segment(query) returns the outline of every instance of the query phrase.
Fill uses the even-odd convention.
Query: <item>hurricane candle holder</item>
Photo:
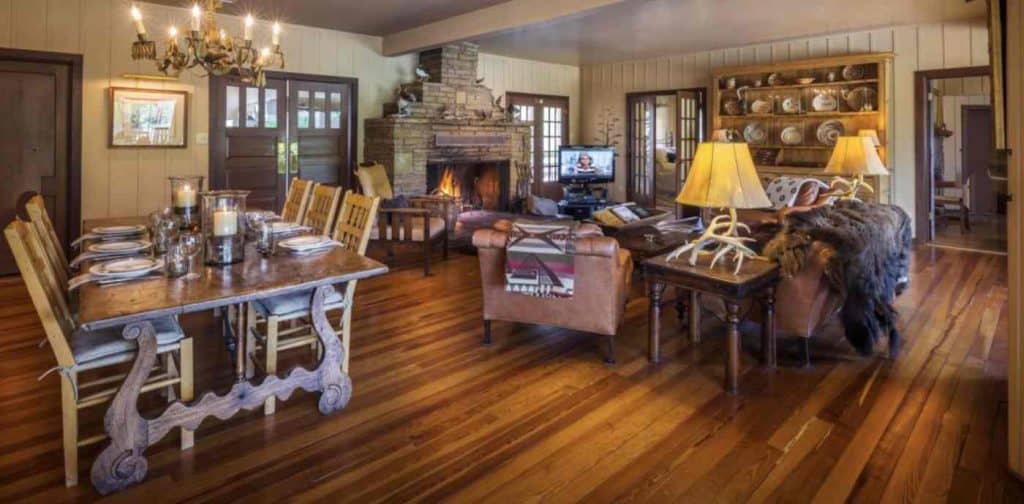
[[[172,176],[168,178],[170,183],[172,207],[173,211],[179,218],[181,229],[193,231],[197,230],[199,226],[199,196],[204,178],[203,176]]]
[[[244,216],[248,191],[228,190],[202,192],[203,203],[202,212],[202,230],[205,242],[204,251],[205,262],[209,265],[225,265],[237,263],[244,260],[245,241],[245,227]]]

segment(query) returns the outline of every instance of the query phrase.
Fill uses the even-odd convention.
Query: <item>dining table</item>
[[[147,474],[146,450],[178,426],[193,432],[207,416],[226,420],[241,411],[260,407],[272,395],[284,401],[297,389],[320,393],[318,408],[325,415],[339,411],[347,405],[352,393],[352,383],[342,366],[346,351],[329,322],[324,308],[326,299],[334,285],[384,274],[389,270],[381,263],[338,246],[313,255],[261,254],[249,243],[242,262],[223,266],[197,264],[195,275],[173,278],[161,275],[110,285],[91,283],[78,288],[79,325],[86,330],[122,327],[121,337],[136,343],[137,349],[132,367],[125,377],[106,413],[104,426],[110,441],[93,463],[90,476],[93,486],[103,495],[109,494],[141,482]],[[143,417],[136,405],[144,383],[156,365],[157,345],[153,319],[211,310],[225,311],[234,306],[234,317],[226,323],[236,327],[231,331],[236,381],[225,395],[209,391],[186,404],[180,401],[171,402],[157,417]],[[321,360],[314,370],[297,366],[284,376],[270,375],[257,380],[246,376],[246,304],[269,297],[308,291],[312,298],[311,323],[323,349]],[[101,226],[145,223],[145,218],[86,220],[83,230]],[[191,337],[215,336],[187,334]]]

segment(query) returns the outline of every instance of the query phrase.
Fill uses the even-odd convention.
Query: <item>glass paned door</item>
[[[643,207],[652,208],[655,202],[654,178],[656,170],[655,161],[655,123],[656,95],[630,95],[627,102],[629,114],[627,138],[628,176],[628,199]]]
[[[534,95],[515,93],[508,93],[508,102],[515,110],[520,120],[531,123],[531,133],[528,151],[533,179],[532,189],[535,194],[557,200],[562,198],[562,189],[558,181],[559,162],[558,155],[560,146],[568,143],[568,123],[569,105],[567,97]]]

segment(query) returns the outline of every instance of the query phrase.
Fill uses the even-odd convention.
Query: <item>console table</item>
[[[709,294],[722,297],[725,303],[727,316],[725,389],[731,393],[737,392],[740,363],[739,303],[746,299],[759,298],[763,301],[764,317],[762,328],[762,364],[771,367],[775,367],[774,290],[779,277],[779,266],[773,262],[758,260],[747,260],[738,274],[734,274],[734,265],[720,263],[713,268],[708,267],[711,260],[710,255],[702,255],[696,266],[691,266],[685,257],[670,262],[665,254],[642,261],[641,268],[646,279],[650,302],[649,313],[649,360],[656,365],[660,359],[660,323],[662,295],[667,285],[672,285],[683,291],[690,292],[677,297],[682,303],[688,304],[690,321],[698,320],[699,308],[693,293]],[[690,337],[693,342],[699,342],[699,327],[690,324]]]

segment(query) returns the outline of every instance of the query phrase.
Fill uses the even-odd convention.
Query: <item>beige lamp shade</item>
[[[881,144],[880,138],[877,130],[871,129],[862,129],[858,131],[858,136],[871,138],[874,147],[878,148]]]
[[[771,203],[763,188],[746,143],[705,142],[699,145],[692,163],[684,186],[676,199],[676,203],[709,208],[734,208],[738,209],[771,207]]]
[[[839,137],[824,173],[832,175],[851,176],[862,175],[866,176],[879,175],[888,175],[888,171],[879,157],[871,138],[866,136]]]

